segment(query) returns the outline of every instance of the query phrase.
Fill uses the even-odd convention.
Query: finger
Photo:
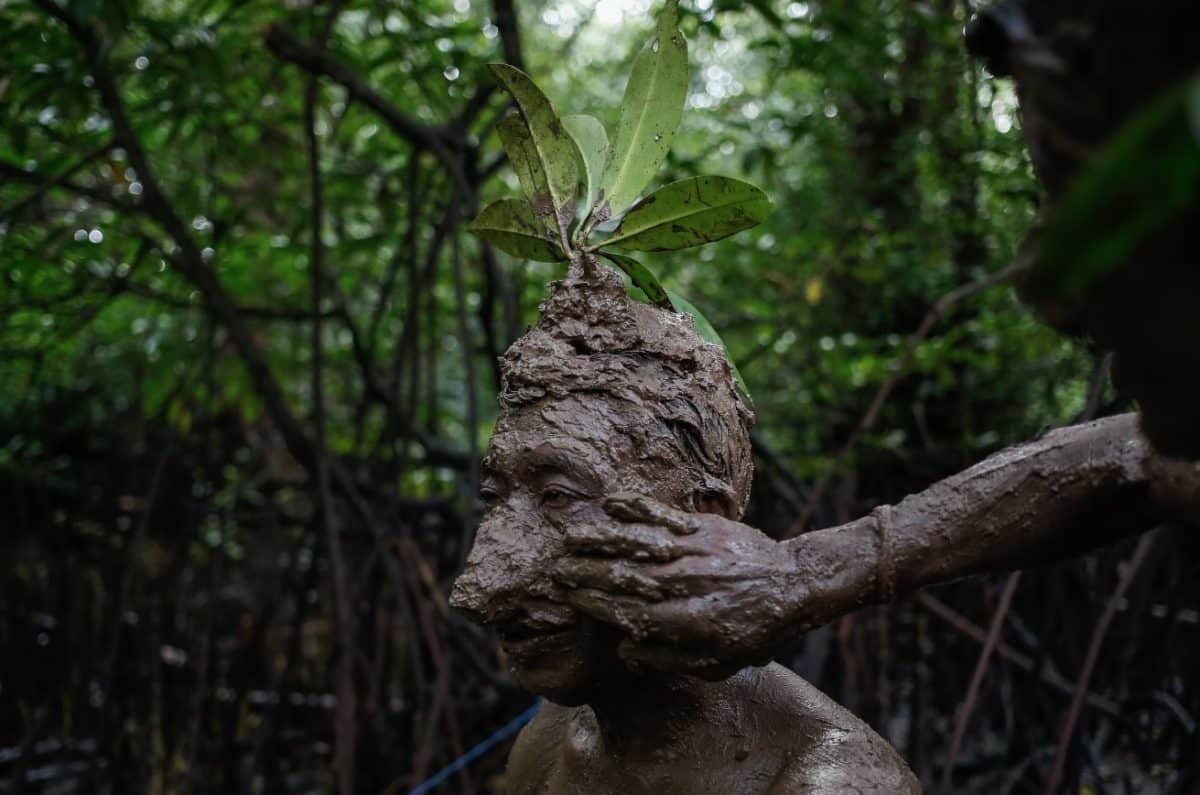
[[[679,535],[690,535],[696,533],[702,526],[701,521],[696,515],[674,509],[646,496],[629,492],[614,494],[606,499],[603,505],[604,510],[612,516],[625,521],[648,523],[664,527]]]
[[[638,598],[612,594],[596,589],[575,589],[567,592],[566,597],[568,602],[584,613],[599,621],[616,627],[634,638],[645,639],[648,623],[646,619],[645,601]]]
[[[638,596],[651,601],[660,601],[666,596],[653,577],[648,574],[644,567],[624,560],[600,560],[565,558],[556,564],[552,574],[561,583],[571,588],[583,588],[600,590],[608,593]]]
[[[623,639],[618,646],[618,656],[628,665],[635,670],[647,668],[672,673],[685,674],[713,681],[726,679],[745,666],[738,662],[721,658],[676,645],[650,642],[636,642],[631,639]]]
[[[624,557],[640,561],[653,560],[663,562],[673,560],[687,554],[688,550],[669,530],[643,525],[624,525],[619,527],[599,525],[582,525],[569,528],[564,535],[565,546],[571,551],[578,554],[614,557]]]

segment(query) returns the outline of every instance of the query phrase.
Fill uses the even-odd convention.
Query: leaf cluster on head
[[[698,176],[671,183],[639,199],[668,154],[682,118],[688,82],[687,42],[678,27],[678,0],[667,0],[658,18],[654,34],[635,59],[611,142],[603,124],[591,115],[559,116],[553,105],[527,74],[507,64],[490,64],[493,73],[515,102],[517,111],[500,122],[498,133],[519,181],[525,199],[502,199],[486,207],[469,228],[483,239],[515,257],[547,262],[578,260],[588,263],[598,253],[624,272],[651,303],[695,317],[697,329],[710,341],[725,347],[710,325],[692,305],[664,289],[652,272],[633,258],[610,251],[613,247],[632,251],[668,251],[689,248],[719,240],[762,222],[774,207],[762,189],[743,181],[723,176]],[[601,224],[612,231],[594,240]],[[740,389],[745,388],[734,368]]]

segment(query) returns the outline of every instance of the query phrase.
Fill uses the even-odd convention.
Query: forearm
[[[895,591],[902,592],[980,572],[1006,570],[1055,561],[1086,552],[1132,534],[1146,531],[1166,516],[1152,496],[1152,479],[1148,473],[1149,447],[1137,427],[1137,415],[1129,414],[1053,431],[1038,440],[999,452],[977,465],[873,515],[881,538],[879,565],[893,574]]]
[[[1162,477],[1138,427],[1136,415],[1130,414],[1054,431],[1033,442],[1005,450],[892,506],[880,506],[869,516],[841,526],[806,534],[785,543],[810,591],[815,591],[797,624],[815,626],[866,604],[889,601],[896,595],[976,573],[1014,569],[1069,557],[1145,530],[1178,512],[1168,510],[1160,493]]]
[[[626,632],[621,655],[657,668],[721,677],[733,666],[752,664],[790,636],[824,624],[864,606],[885,602],[917,588],[978,573],[1018,568],[1079,554],[1165,521],[1200,519],[1200,463],[1173,462],[1153,455],[1137,427],[1136,416],[1126,415],[1053,432],[1033,442],[1003,451],[892,506],[882,506],[858,520],[778,543],[755,529],[719,515],[678,510],[643,495],[617,494],[604,501],[607,520],[568,529],[566,547],[573,554],[554,569],[575,607]]]

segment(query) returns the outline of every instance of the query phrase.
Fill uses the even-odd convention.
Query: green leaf
[[[556,217],[560,230],[564,235],[574,215],[578,178],[576,163],[576,146],[549,100],[525,73],[507,64],[489,64],[491,70],[516,102],[527,127],[537,160],[546,177],[548,196],[537,195],[530,201],[537,215],[551,214]]]
[[[563,123],[578,147],[584,169],[586,190],[584,212],[590,211],[594,205],[600,186],[600,180],[605,166],[609,146],[606,132],[602,123],[592,115],[581,115],[563,116]]]
[[[599,244],[598,248],[617,245],[627,249],[650,251],[678,250],[722,239],[759,223],[770,214],[774,205],[762,190],[751,184],[731,178],[715,176],[703,176],[686,179],[667,185],[638,202],[626,215],[610,237]]]
[[[602,256],[608,259],[620,268],[630,279],[633,285],[642,291],[650,302],[663,308],[670,309],[674,307],[667,292],[652,272],[638,261],[630,257],[609,252],[602,252]]]
[[[670,290],[666,291],[673,308],[677,313],[690,315],[693,319],[696,331],[703,340],[718,346],[723,350],[732,372],[738,392],[745,400],[748,405],[753,407],[753,402],[745,383],[724,342],[715,329],[703,314],[693,304]]]
[[[543,222],[546,228],[557,235],[559,230],[558,222],[553,210],[553,203],[548,199],[550,195],[545,172],[541,165],[528,126],[518,112],[505,117],[498,125],[497,130],[510,162],[520,182],[522,190],[535,213]]]
[[[485,208],[469,227],[470,231],[514,257],[545,262],[557,262],[566,258],[555,238],[546,233],[541,222],[534,214],[529,204],[521,199],[506,198],[495,202]]]
[[[611,155],[601,183],[599,218],[604,221],[619,214],[641,193],[663,162],[671,146],[681,119],[688,82],[687,43],[677,26],[677,0],[667,0],[659,18],[654,38],[637,56],[625,90]]]
[[[1107,273],[1130,262],[1140,245],[1200,204],[1200,78],[1194,78],[1168,90],[1131,119],[1092,158],[1051,213],[1030,278],[1030,287],[1038,292],[1067,299],[1080,298]]]

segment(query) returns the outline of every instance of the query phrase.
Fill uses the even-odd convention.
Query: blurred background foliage
[[[612,128],[631,61],[652,23],[651,0],[283,2],[249,0],[3,0],[0,12],[0,487],[7,513],[0,545],[0,789],[66,792],[408,790],[526,707],[489,638],[446,611],[445,596],[478,520],[475,466],[496,414],[497,355],[524,330],[560,266],[511,260],[464,232],[480,205],[518,190],[494,129],[507,107],[484,65],[502,59],[527,69],[564,113],[593,113]],[[968,291],[903,355],[939,298],[1005,269],[1039,205],[1010,83],[991,79],[965,54],[961,31],[975,4],[961,0],[834,0],[782,3],[693,0],[680,9],[693,69],[682,129],[657,184],[705,172],[740,177],[765,187],[778,208],[762,227],[701,250],[645,258],[666,285],[699,306],[720,331],[756,400],[758,475],[749,521],[779,534],[807,515],[816,527],[849,520],[1049,427],[1125,408],[1107,392],[1103,360],[1039,324],[1004,285]],[[948,585],[935,597],[959,622],[918,601],[852,616],[799,642],[783,658],[898,745],[927,784],[937,779],[979,646],[962,622],[986,625],[998,583]],[[1092,792],[1164,791],[1197,774],[1195,658],[1196,555],[1160,556],[1139,601],[1166,611],[1156,622],[1116,624],[1138,678],[1105,666],[1092,682],[1112,714],[1085,722],[1071,758],[1070,780]],[[1067,699],[1045,677],[1073,678],[1114,579],[1121,550],[1027,578],[1014,605],[1012,649],[1041,665],[1039,676],[999,662],[989,674],[955,770],[958,792],[1036,791]],[[503,746],[448,782],[444,791],[489,791],[502,785]],[[878,392],[901,375],[862,435],[855,431]],[[331,519],[322,518],[321,477],[331,476]],[[314,209],[313,151],[322,199]]]

